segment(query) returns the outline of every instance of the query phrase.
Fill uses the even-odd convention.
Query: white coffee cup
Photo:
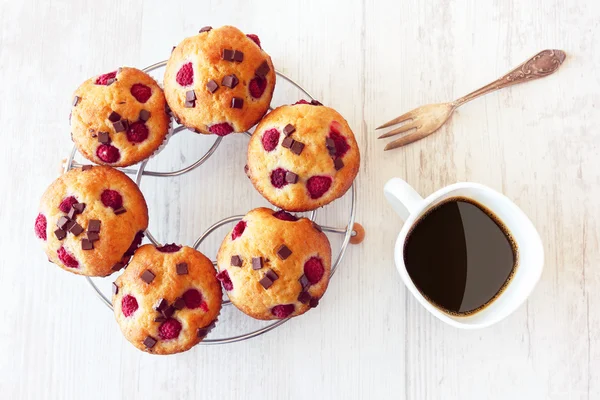
[[[396,241],[394,258],[397,269],[405,285],[420,303],[437,318],[457,328],[472,329],[487,327],[505,318],[519,307],[532,292],[542,273],[544,258],[543,246],[539,235],[533,224],[520,208],[505,196],[488,187],[480,184],[467,182],[456,183],[439,190],[424,199],[404,180],[397,178],[391,178],[384,187],[384,193],[389,203],[405,222]],[[497,298],[481,310],[471,315],[458,316],[447,313],[430,303],[417,289],[407,271],[404,261],[403,250],[407,235],[418,219],[431,208],[447,199],[461,197],[471,199],[487,208],[503,222],[515,241],[518,254],[517,266],[513,276],[506,287]]]

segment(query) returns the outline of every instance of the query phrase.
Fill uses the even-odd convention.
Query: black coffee
[[[468,199],[462,198],[452,198],[434,207],[418,220],[408,235],[404,248],[404,260],[409,276],[422,295],[439,308],[451,314],[471,314],[483,308],[497,297],[508,283],[517,265],[517,250],[511,235],[498,219],[488,210]]]

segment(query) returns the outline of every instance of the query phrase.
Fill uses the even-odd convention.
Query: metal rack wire
[[[181,175],[196,169],[210,158],[215,152],[223,138],[217,136],[212,146],[199,158],[193,163],[186,167],[172,171],[152,171],[146,170],[148,159],[138,164],[133,168],[119,168],[122,172],[134,176],[134,180],[139,187],[143,176],[166,177],[173,177]],[[331,267],[331,275],[333,276],[343,257],[352,236],[357,233],[352,229],[355,222],[356,200],[356,187],[353,182],[350,192],[351,204],[347,227],[343,228],[320,226],[324,232],[343,235],[343,240],[337,255]],[[235,336],[206,339],[199,344],[203,345],[226,344],[246,340],[258,336],[270,331],[287,322],[291,318],[286,318],[272,323],[259,329]],[[216,222],[197,238],[192,247],[196,250],[209,235],[221,226],[241,220],[244,215],[235,215]],[[91,277],[85,278],[101,301],[112,310],[111,300],[101,291]],[[65,172],[73,168],[82,166],[74,160],[77,150],[74,146],[65,164]],[[314,99],[306,90],[281,72],[276,71],[277,76],[297,88],[312,100]],[[143,72],[150,72],[165,66],[168,61],[162,61],[144,68]],[[145,234],[149,241],[157,246],[161,245],[147,229]],[[185,126],[179,126],[173,129],[173,134],[186,130]],[[314,221],[318,212],[315,210],[310,213],[309,219]],[[231,306],[229,299],[223,301],[223,306]],[[247,137],[252,133],[246,132]],[[217,265],[215,260],[212,265]]]

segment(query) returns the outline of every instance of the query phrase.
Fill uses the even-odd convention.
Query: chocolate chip
[[[143,344],[144,344],[146,348],[153,348],[157,342],[157,340],[150,336],[148,336],[144,339]]]
[[[82,213],[86,206],[86,204],[84,203],[75,203],[72,207],[76,212],[78,214]]]
[[[114,211],[115,215],[119,215],[125,213],[126,211],[127,210],[123,207],[121,207],[115,210]]]
[[[119,121],[121,118],[120,114],[119,114],[114,111],[112,111],[108,118],[112,123]]]
[[[259,282],[263,287],[265,289],[267,289],[271,287],[273,283],[274,282],[265,275]]]
[[[223,49],[222,54],[222,59],[228,61],[233,61],[234,51],[229,49]]]
[[[316,106],[322,106],[323,104],[316,100],[312,100],[310,104]]]
[[[155,276],[156,275],[149,270],[147,268],[140,276],[140,277],[145,283],[149,284],[154,280]]]
[[[63,240],[66,236],[67,235],[65,231],[61,229],[56,229],[54,232],[55,235],[58,240]]]
[[[272,270],[268,270],[265,274],[268,278],[274,282],[275,281],[280,277]]]
[[[327,138],[326,141],[326,147],[329,149],[335,149],[335,143],[333,139],[329,138]]]
[[[187,263],[183,262],[182,263],[178,263],[176,266],[176,273],[179,275],[187,275],[188,273],[188,267]]]
[[[61,216],[58,220],[57,223],[57,227],[60,229],[65,230],[67,225],[70,220],[70,219],[65,216]]]
[[[232,74],[231,75],[227,75],[223,77],[221,85],[230,88],[234,88],[239,82],[239,80],[236,75]]]
[[[121,270],[124,266],[124,264],[120,262],[116,262],[111,269],[116,272],[117,271]]]
[[[304,290],[310,285],[310,281],[309,281],[307,276],[303,274],[299,279],[299,283],[301,284],[303,290]]]
[[[92,169],[92,165],[83,165],[82,167],[82,171],[87,171]]]
[[[187,108],[194,108],[195,106],[195,101],[185,101],[184,103],[184,107]],[[180,121],[177,121],[177,123],[180,123]]]
[[[162,312],[168,307],[168,303],[166,299],[162,298],[152,307],[157,311],[160,312]]]
[[[207,32],[213,29],[212,28],[211,26],[205,26],[200,29],[199,33]]]
[[[292,251],[285,245],[281,245],[277,251],[277,254],[280,259],[283,260],[287,259],[292,253]]]
[[[174,313],[175,312],[175,308],[173,306],[168,306],[163,312],[163,314],[166,318],[170,318]]]
[[[139,114],[138,120],[145,122],[149,119],[151,114],[148,110],[142,109]]]
[[[160,323],[165,322],[167,318],[166,318],[163,316],[158,316],[154,318],[154,322]]]
[[[88,232],[100,232],[101,222],[100,220],[90,220],[88,223]]]
[[[245,165],[244,167],[244,171],[247,176],[249,169],[248,165]]]
[[[84,230],[84,229],[80,224],[76,223],[68,230],[74,235],[77,236],[81,234]]]
[[[116,80],[115,78],[111,78],[106,81],[106,86],[109,86],[113,84]]]
[[[283,139],[282,143],[282,147],[287,148],[291,148],[294,142],[294,141],[291,137],[287,137]]]
[[[262,257],[253,257],[252,260],[252,266],[253,270],[259,270],[263,268],[263,261]]]
[[[283,131],[286,136],[288,136],[292,134],[296,130],[294,126],[290,124],[288,124],[284,127]]]
[[[113,122],[113,127],[116,133],[117,132],[122,132],[127,130],[128,128],[128,124],[127,120],[120,120],[116,122]]]
[[[266,78],[265,77],[270,70],[270,68],[267,62],[268,61],[263,61],[263,63],[255,70],[255,74],[260,77],[262,78]]]
[[[197,333],[197,337],[201,338],[205,337],[208,333],[208,330],[205,328],[198,328]]]
[[[112,291],[113,295],[117,295],[119,290],[119,289],[118,285],[114,282],[112,284]]]
[[[190,90],[186,92],[186,102],[192,102],[196,100],[196,96],[194,90]]]
[[[243,99],[237,97],[233,97],[231,103],[231,108],[235,108],[240,109],[243,107]]]
[[[314,297],[310,299],[310,304],[309,302],[310,308],[316,308],[319,303],[319,299]]]
[[[92,250],[94,247],[92,242],[87,239],[82,239],[81,244],[82,251],[83,250]]]
[[[298,175],[292,172],[288,171],[285,175],[285,181],[288,183],[294,184],[297,183],[298,179]]]
[[[306,304],[311,300],[311,297],[309,293],[304,291],[300,293],[297,299],[301,302],[301,303]]]
[[[173,306],[176,310],[180,310],[184,308],[185,306],[185,302],[182,298],[178,298],[173,302]]]
[[[70,231],[73,226],[74,226],[76,222],[73,220],[69,220],[66,224],[64,228],[64,230],[69,231]]]
[[[219,86],[214,80],[209,80],[206,85],[207,90],[211,93],[214,93],[217,89],[218,91]]]
[[[242,260],[240,256],[239,255],[235,255],[231,257],[231,261],[230,264],[231,266],[240,267],[242,266]]]
[[[302,153],[303,149],[305,146],[304,144],[298,141],[294,141],[290,149],[294,154],[299,155]]]
[[[322,232],[322,230],[321,226],[314,222],[312,222],[312,224],[313,228],[320,232]]]
[[[171,52],[172,54],[173,52],[176,48],[176,46],[173,46]]]
[[[109,135],[108,132],[99,132],[97,137],[99,142],[105,144],[111,143],[111,140]]]
[[[70,220],[71,219],[75,218],[76,212],[74,208],[72,206],[67,215],[67,216]]]
[[[338,170],[342,169],[344,167],[344,163],[343,163],[342,159],[338,158],[336,160],[335,158],[334,165],[335,169]]]
[[[233,60],[236,62],[242,62],[244,57],[244,53],[238,50],[236,50],[234,51]]]
[[[74,96],[72,105],[73,107],[77,106],[78,102],[79,104],[80,98],[79,96],[78,96]]]

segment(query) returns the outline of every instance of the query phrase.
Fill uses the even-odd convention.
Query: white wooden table
[[[488,1],[425,1],[371,0],[271,2],[59,1],[0,1],[0,227],[0,399],[170,399],[400,399],[600,399],[600,206],[600,77],[600,11],[597,2]],[[368,233],[363,245],[351,247],[318,308],[255,340],[223,346],[199,346],[181,355],[160,358],[137,351],[122,337],[111,313],[95,298],[86,282],[47,263],[32,230],[40,196],[57,174],[59,161],[71,150],[68,120],[72,92],[85,78],[126,65],[143,67],[168,57],[172,46],[205,25],[231,24],[258,35],[278,68],[301,83],[321,101],[338,109],[348,120],[360,142],[363,162],[358,179],[358,218]],[[526,304],[501,323],[482,331],[459,331],[436,320],[411,297],[396,274],[391,249],[402,224],[382,197],[382,185],[393,176],[403,177],[424,195],[445,185],[464,180],[484,183],[508,195],[530,216],[543,238],[547,258],[542,279]],[[160,240],[191,244],[213,221],[265,204],[242,173],[246,136],[226,137],[213,159],[190,174],[171,179],[144,178],[142,188],[150,203],[150,228]],[[420,104],[450,100],[486,83],[545,47],[564,49],[569,57],[556,75],[487,96],[460,109],[439,133],[405,148],[385,153],[373,127]],[[162,154],[150,162],[149,168],[170,170],[190,163],[212,143],[212,138],[184,134],[175,136]],[[252,324],[234,309],[228,309],[214,335],[236,332]],[[348,206],[348,197],[319,214],[319,222],[342,227]],[[199,248],[213,258],[225,227]]]

